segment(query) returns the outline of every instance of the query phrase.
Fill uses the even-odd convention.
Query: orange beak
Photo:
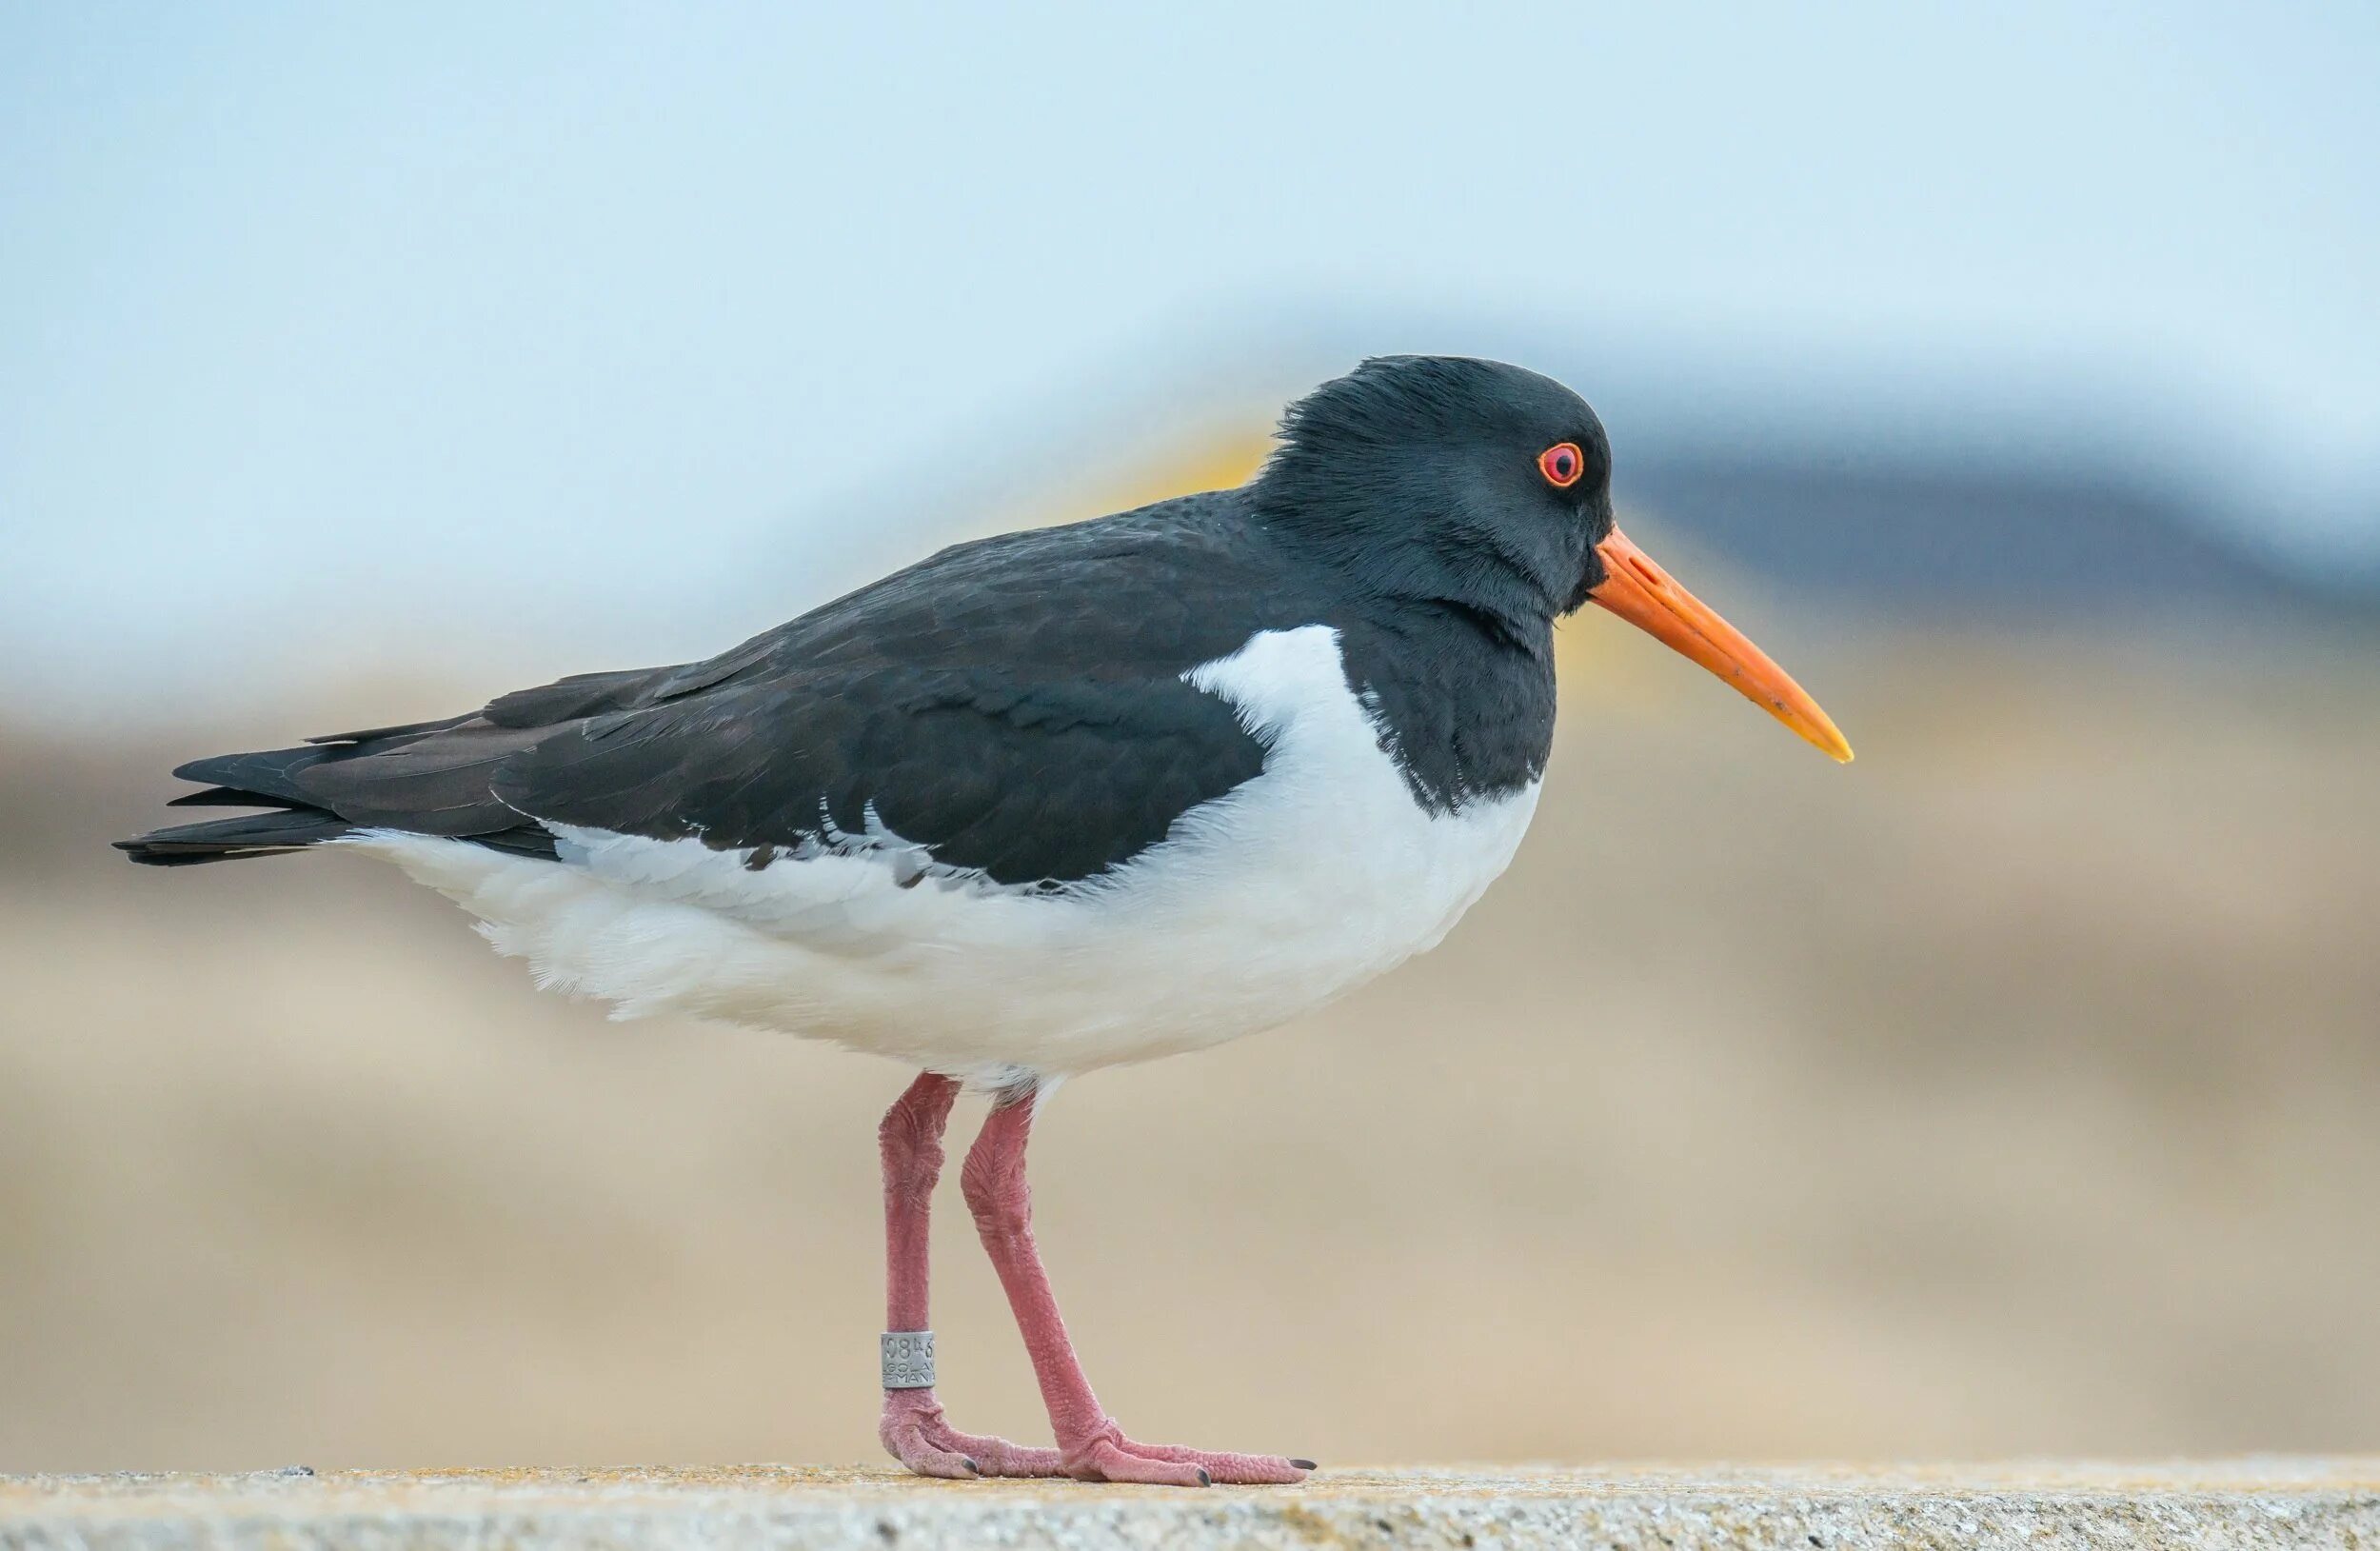
[[[1590,595],[1594,602],[1641,628],[1717,676],[1766,709],[1808,742],[1838,762],[1850,763],[1854,752],[1828,716],[1799,686],[1755,645],[1676,582],[1616,527],[1598,548],[1610,575]]]

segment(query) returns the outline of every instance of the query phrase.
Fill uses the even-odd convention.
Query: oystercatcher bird
[[[961,544],[699,664],[574,676],[443,720],[333,734],[296,747],[196,760],[174,773],[209,785],[178,803],[264,809],[120,842],[135,862],[171,866],[337,845],[384,858],[466,907],[498,950],[528,960],[540,982],[611,1001],[621,1017],[674,1010],[832,1041],[922,1069],[880,1124],[889,1269],[881,1440],[910,1469],[932,1476],[1049,1476],[1175,1485],[1297,1481],[1311,1461],[1145,1444],[1127,1437],[1098,1401],[1071,1347],[1031,1232],[1024,1152],[1040,1099],[1063,1076],[1213,1045],[1303,1014],[1438,943],[1512,858],[1537,804],[1555,718],[1554,622],[1594,601],[1711,669],[1838,761],[1852,752],[1824,712],[1778,668],[1616,529],[1606,433],[1585,402],[1548,377],[1487,360],[1406,356],[1372,360],[1290,407],[1273,457],[1251,483],[1086,522]],[[935,1400],[926,1229],[947,1116],[962,1084],[991,1091],[996,1102],[962,1169],[962,1192],[1014,1311],[1049,1412],[1054,1449],[959,1432]]]

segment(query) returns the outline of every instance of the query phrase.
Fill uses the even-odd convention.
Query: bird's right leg
[[[953,1079],[927,1072],[920,1076],[886,1113],[879,1129],[885,1203],[887,1280],[887,1346],[918,1351],[920,1343],[899,1342],[901,1334],[918,1334],[930,1354],[929,1281],[930,1202],[944,1158],[941,1143],[960,1084]],[[880,1437],[887,1450],[912,1471],[928,1476],[962,1478],[977,1475],[1046,1477],[1064,1473],[1058,1450],[1021,1447],[1000,1439],[961,1433],[948,1426],[930,1382],[931,1360],[922,1359],[922,1387],[894,1387],[921,1373],[895,1374],[888,1360]]]

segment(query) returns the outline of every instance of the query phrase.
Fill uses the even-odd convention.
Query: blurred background
[[[1208,1055],[1071,1084],[1036,1143],[1045,1247],[1102,1398],[1143,1437],[1354,1461],[2107,1453],[2380,1447],[2380,10],[2024,3],[1976,8],[1201,7],[1193,14],[819,8],[10,6],[0,26],[0,1469],[871,1459],[881,1289],[873,1126],[904,1073],[786,1039],[684,1024],[626,1024],[534,990],[442,901],[347,856],[144,874],[104,845],[159,821],[178,758],[452,711],[560,672],[697,658],[952,539],[1242,478],[1282,400],[1376,352],[1490,353],[1563,376],[1603,412],[1629,530],[1813,688],[1861,751],[1837,770],[1687,665],[1602,617],[1564,627],[1562,730],[1537,828],[1512,873],[1438,952],[1319,1018]],[[954,1417],[1030,1439],[1043,1422],[998,1290],[946,1191],[936,1311]]]

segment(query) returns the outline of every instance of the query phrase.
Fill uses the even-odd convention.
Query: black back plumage
[[[1596,512],[1555,512],[1558,535],[1498,529],[1494,460],[1458,455],[1465,384],[1515,447],[1591,413],[1557,384],[1483,362],[1402,371],[1430,415],[1422,458],[1392,437],[1398,362],[1371,364],[1291,411],[1282,454],[1250,487],[1174,500],[1110,518],[959,545],[699,664],[578,676],[500,697],[473,715],[339,734],[293,748],[197,760],[174,773],[211,785],[179,803],[268,807],[265,813],[168,828],[121,844],[136,862],[164,865],[277,853],[373,827],[455,838],[530,856],[555,856],[557,825],[673,839],[752,852],[751,865],[891,834],[1002,884],[1056,886],[1098,875],[1160,841],[1182,814],[1258,775],[1267,752],[1228,704],[1183,682],[1189,668],[1234,653],[1257,631],[1325,624],[1339,632],[1350,690],[1363,698],[1418,803],[1438,812],[1534,781],[1543,766],[1553,722],[1552,616],[1582,595]],[[1371,495],[1349,506],[1332,465]],[[1336,412],[1325,394],[1358,386]],[[1379,486],[1382,460],[1402,473]]]

